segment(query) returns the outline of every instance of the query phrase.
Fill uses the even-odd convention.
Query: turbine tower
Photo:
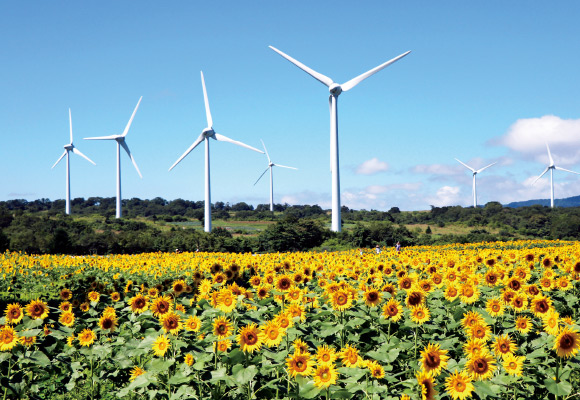
[[[185,152],[169,169],[170,171],[180,162],[196,147],[203,141],[205,140],[205,199],[204,228],[205,232],[211,232],[212,227],[211,222],[211,201],[210,178],[210,167],[209,138],[219,141],[229,142],[249,149],[263,154],[263,152],[241,142],[233,140],[214,131],[213,126],[204,78],[203,72],[201,72],[201,78],[203,90],[206,116],[208,126],[205,128],[197,139]]]
[[[64,146],[64,152],[51,168],[52,170],[66,155],[66,203],[65,210],[66,214],[70,214],[70,153],[71,151],[76,154],[84,158],[88,161],[95,165],[97,165],[94,162],[76,148],[73,144],[73,137],[72,122],[71,111],[69,107],[69,114],[70,136],[70,143],[65,145]]]
[[[126,151],[140,177],[142,177],[136,162],[126,142],[126,137],[141,101],[143,97],[141,96],[122,134],[98,137],[83,138],[86,140],[115,140],[117,144],[117,173],[116,208],[116,218],[121,218],[122,214],[121,207],[121,162],[120,164],[121,156],[121,146]]]
[[[456,162],[457,161],[467,168],[472,171],[473,175],[472,191],[473,195],[474,208],[477,208],[477,199],[476,180],[476,175],[486,169],[496,164],[498,162],[495,162],[484,167],[478,170],[476,170],[459,160],[459,159],[455,158]]]
[[[331,227],[332,231],[341,232],[341,213],[340,190],[339,164],[338,141],[338,126],[337,99],[340,94],[353,88],[361,82],[376,73],[407,55],[410,51],[404,53],[362,74],[341,85],[336,83],[330,78],[313,70],[305,65],[272,46],[268,46],[273,50],[286,59],[328,87],[330,94],[329,98],[330,116],[330,158],[332,178],[332,222]]]
[[[260,176],[254,184],[255,186],[269,169],[270,173],[270,211],[272,212],[274,211],[273,192],[273,176],[272,167],[276,166],[279,167],[292,169],[297,170],[297,168],[282,165],[273,163],[270,158],[265,145],[263,141],[261,140],[266,155],[268,159],[268,166],[266,169]]]
[[[551,204],[551,208],[554,208],[554,193],[553,170],[559,170],[580,175],[580,173],[566,169],[556,166],[552,157],[548,144],[546,143],[549,159],[550,164],[546,168],[539,177],[535,179],[532,185],[536,183],[546,172],[550,171],[550,182]]]

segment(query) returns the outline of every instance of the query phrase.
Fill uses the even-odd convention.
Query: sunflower
[[[221,339],[223,339],[233,334],[232,324],[227,317],[219,316],[213,323],[213,334],[217,336]]]
[[[374,361],[367,361],[365,365],[366,367],[369,371],[372,377],[376,379],[380,379],[384,378],[385,374],[384,368],[376,361],[372,360]]]
[[[252,353],[256,350],[260,350],[262,343],[262,335],[254,322],[242,328],[239,329],[239,333],[237,337],[237,341],[242,351]]]
[[[543,326],[545,332],[551,335],[557,335],[559,332],[559,313],[552,308],[548,313],[544,314],[542,318]]]
[[[215,343],[215,350],[217,350],[219,352],[227,352],[231,347],[231,340],[227,339],[223,340],[219,340],[216,342]]]
[[[447,355],[447,350],[442,350],[438,344],[433,344],[429,343],[427,347],[421,352],[421,358],[420,363],[423,371],[430,375],[434,377],[440,374],[442,369],[444,369],[447,365],[447,361],[449,358]]]
[[[293,320],[289,315],[287,312],[282,312],[275,317],[275,321],[279,324],[282,329],[287,329],[293,326],[294,324]]]
[[[296,352],[286,359],[289,375],[294,378],[298,375],[303,376],[310,376],[312,375],[315,364],[313,360],[311,360],[311,355],[307,353]]]
[[[467,330],[472,326],[478,324],[482,324],[484,323],[484,319],[482,315],[476,311],[470,311],[463,315],[463,320],[462,318],[461,323],[464,329]]]
[[[364,300],[365,304],[369,307],[375,307],[380,303],[381,299],[381,295],[379,291],[375,289],[369,289],[364,292]]]
[[[298,303],[302,302],[303,294],[302,290],[296,287],[292,287],[287,293],[286,295],[286,299],[287,299],[292,303]]]
[[[78,336],[77,338],[81,346],[86,346],[88,347],[93,344],[96,339],[96,335],[95,332],[90,329],[84,329]]]
[[[255,275],[250,278],[249,282],[252,287],[257,288],[261,283],[261,278],[259,275]]]
[[[456,286],[453,283],[448,285],[444,292],[444,296],[446,300],[450,301],[450,302],[456,299],[459,295],[459,291]]]
[[[454,400],[463,400],[471,396],[472,392],[474,391],[474,387],[472,383],[472,380],[468,374],[464,371],[459,372],[456,370],[453,374],[449,375],[446,379],[446,390],[450,397]]]
[[[428,308],[422,305],[418,305],[420,306],[412,307],[411,310],[411,320],[417,324],[421,325],[426,322],[429,321],[430,317],[430,313]]]
[[[284,331],[275,320],[266,323],[262,328],[262,333],[265,345],[269,347],[277,347],[281,342],[283,338],[285,333]]]
[[[95,302],[95,303],[99,301],[100,299],[100,295],[99,293],[95,291],[92,291],[88,293],[87,298],[90,302]]]
[[[217,306],[216,308],[225,313],[230,313],[235,309],[236,305],[236,298],[230,289],[222,289],[219,293],[217,300]]]
[[[179,295],[185,291],[187,286],[186,282],[183,280],[177,280],[173,282],[172,286],[173,292],[177,295]]]
[[[59,318],[59,322],[63,325],[67,327],[71,327],[73,326],[75,321],[75,317],[73,313],[69,311],[62,312]]]
[[[382,314],[385,318],[390,319],[394,322],[396,322],[402,318],[403,314],[403,309],[401,304],[394,298],[390,298],[387,302],[383,307],[383,311]]]
[[[354,368],[358,366],[362,360],[358,353],[358,349],[350,345],[347,345],[340,351],[339,355],[342,361],[343,365]]]
[[[498,317],[503,315],[504,311],[504,307],[502,303],[501,299],[497,298],[491,298],[486,301],[486,311],[493,317]]]
[[[147,297],[146,297],[141,294],[137,294],[137,295],[131,298],[128,302],[131,308],[132,312],[140,314],[147,310],[149,306],[149,303]]]
[[[61,300],[66,301],[70,300],[72,297],[72,292],[70,289],[64,288],[60,290],[59,295],[59,296]]]
[[[194,358],[192,354],[191,353],[187,353],[184,358],[184,363],[189,366],[192,366],[194,363]]]
[[[18,335],[11,326],[7,325],[0,329],[0,351],[9,351],[15,346],[19,343],[19,339]]]
[[[107,330],[111,333],[115,331],[115,330],[118,325],[118,320],[116,316],[116,315],[109,313],[104,313],[104,315],[100,317],[99,322],[99,326],[102,330],[106,331]]]
[[[296,338],[292,344],[292,345],[296,353],[309,353],[309,348],[307,344],[302,339],[298,338],[297,339]]]
[[[130,372],[130,376],[129,380],[131,381],[135,380],[138,376],[145,374],[146,371],[137,366],[135,366]]]
[[[169,332],[174,335],[177,335],[182,328],[181,319],[179,315],[173,312],[168,312],[170,313],[163,314],[160,319],[160,322],[164,331],[167,333]]]
[[[517,293],[512,300],[511,304],[513,307],[515,311],[520,312],[527,308],[528,304],[528,300],[527,296],[523,293]]]
[[[416,374],[417,381],[421,388],[422,398],[424,400],[434,400],[437,393],[435,389],[435,385],[433,379],[429,374],[424,372],[421,372]]]
[[[152,346],[155,355],[159,357],[163,357],[167,351],[171,346],[169,339],[165,336],[166,335],[160,334],[155,340]]]
[[[6,321],[7,324],[17,325],[22,319],[23,317],[23,311],[21,306],[17,303],[13,303],[8,305],[5,311]]]
[[[293,284],[293,280],[287,275],[281,275],[276,279],[275,284],[276,289],[280,291],[286,291],[290,290]]]
[[[256,292],[258,299],[261,300],[266,298],[269,296],[270,292],[269,293],[270,288],[269,286],[261,285],[257,288]]]
[[[414,307],[425,303],[425,295],[422,290],[410,290],[407,294],[407,296],[405,301],[408,307]]]
[[[516,319],[515,324],[515,329],[520,332],[520,333],[525,335],[526,334],[531,330],[532,326],[532,324],[530,318],[526,316],[520,316]]]
[[[573,287],[574,286],[570,284],[570,279],[566,276],[560,276],[555,282],[555,286],[561,290],[562,291],[568,291],[572,289]]]
[[[463,284],[459,289],[459,293],[460,301],[465,304],[472,304],[476,302],[479,298],[479,291],[477,287],[470,284]]]
[[[410,290],[413,284],[413,280],[409,277],[407,276],[403,276],[403,277],[399,279],[399,288],[402,290]]]
[[[334,363],[338,356],[336,353],[335,349],[326,345],[323,345],[317,348],[316,357],[316,361],[317,361],[319,365],[330,364]]]
[[[337,372],[333,365],[319,365],[314,372],[314,385],[319,388],[327,388],[331,385],[336,383],[338,376]]]
[[[478,356],[484,352],[488,351],[485,342],[477,339],[469,339],[463,346],[463,350],[465,354],[468,358],[473,358]]]
[[[306,320],[306,315],[304,311],[304,306],[297,304],[290,304],[287,309],[287,313],[289,314],[291,318],[299,318],[302,323]]]
[[[478,323],[469,328],[468,333],[468,337],[476,339],[486,341],[490,339],[491,335],[491,330],[488,325],[484,324]]]
[[[503,358],[503,366],[508,374],[518,376],[522,376],[523,364],[525,360],[525,356],[516,356],[511,353],[507,353]]]
[[[151,310],[154,316],[159,317],[164,314],[171,312],[173,309],[173,304],[169,296],[160,296],[155,298],[151,304]]]
[[[505,335],[501,335],[496,337],[494,341],[493,346],[494,353],[504,359],[507,356],[514,353],[518,348],[516,344],[509,336],[510,335],[506,333]]]
[[[153,287],[148,289],[147,294],[149,297],[150,298],[156,298],[159,294],[159,290],[157,287]]]
[[[72,308],[73,308],[71,303],[67,301],[64,301],[59,304],[59,309],[62,311],[71,311],[72,313]]]
[[[196,316],[190,316],[185,322],[185,328],[186,330],[196,332],[200,330],[201,326],[201,320]]]
[[[37,299],[38,300],[33,300],[28,304],[26,306],[26,311],[27,315],[34,319],[44,319],[48,317],[49,310],[47,304],[41,300]]]
[[[479,380],[485,380],[491,378],[496,368],[495,363],[495,358],[487,351],[485,351],[467,361],[466,369],[471,375],[472,379]]]
[[[531,300],[530,308],[536,317],[540,317],[544,315],[550,311],[552,304],[551,298],[547,297],[542,294],[539,294]]]
[[[580,335],[574,327],[566,326],[560,332],[556,338],[554,344],[553,349],[556,350],[557,355],[560,357],[566,358],[575,356],[578,353],[580,345]]]
[[[20,342],[23,346],[28,347],[30,347],[36,343],[36,336],[24,336],[20,337]]]
[[[340,289],[332,294],[331,301],[332,308],[339,311],[343,311],[348,309],[352,307],[352,302],[353,304],[352,298],[349,293],[345,290]]]
[[[121,300],[121,296],[119,292],[114,292],[110,294],[110,297],[113,302],[117,302]]]
[[[496,272],[494,270],[491,270],[487,271],[484,277],[484,278],[486,285],[490,286],[494,286],[498,284],[499,282],[498,276]]]

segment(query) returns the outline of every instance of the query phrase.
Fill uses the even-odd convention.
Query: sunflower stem
[[[10,358],[9,361],[9,366],[7,376],[7,377],[10,382],[10,377],[12,366],[12,358]],[[7,394],[8,387],[7,385],[4,389],[3,400],[6,400],[7,396],[6,398]]]

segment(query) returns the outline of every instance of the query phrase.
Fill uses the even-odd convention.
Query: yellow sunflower
[[[133,297],[128,301],[131,308],[132,312],[140,314],[141,313],[142,313],[148,309],[149,305],[147,297],[146,297],[141,294],[137,294],[137,295]]]
[[[424,400],[434,400],[437,393],[435,389],[435,384],[433,378],[429,374],[424,372],[416,373],[416,376],[418,383],[421,388],[422,398]]]
[[[233,311],[236,307],[236,297],[230,289],[222,289],[219,293],[217,300],[217,306],[216,308],[225,313],[229,313]]]
[[[8,305],[5,311],[6,321],[7,324],[15,325],[17,324],[22,320],[23,316],[23,311],[21,306],[17,303],[13,303]]]
[[[390,319],[394,322],[398,321],[402,318],[403,314],[403,309],[401,304],[394,298],[390,298],[387,302],[383,307],[383,310],[382,314],[385,318]]]
[[[311,360],[311,355],[307,353],[296,352],[290,356],[286,360],[286,364],[288,368],[288,372],[290,376],[294,378],[298,375],[303,376],[310,376],[312,375],[315,364],[313,360]]]
[[[490,339],[491,335],[491,330],[489,326],[485,324],[478,323],[470,327],[468,331],[468,337],[476,339],[486,341]]]
[[[221,339],[225,338],[233,334],[232,324],[227,317],[219,316],[213,323],[213,334],[217,336]]]
[[[257,350],[260,350],[262,343],[262,337],[261,333],[254,322],[244,327],[239,329],[239,333],[237,337],[237,341],[240,348],[243,352],[247,352],[252,353]]]
[[[542,294],[535,296],[531,301],[530,308],[536,317],[540,317],[544,315],[550,311],[552,304],[552,299]]]
[[[494,353],[503,359],[507,356],[514,353],[518,348],[516,343],[510,338],[508,333],[504,334],[506,335],[501,335],[496,337],[494,341],[493,346]]]
[[[118,325],[118,321],[117,317],[113,314],[109,313],[107,313],[100,317],[99,322],[99,327],[103,330],[107,330],[111,333],[115,331],[115,330]]]
[[[545,332],[551,335],[557,335],[560,329],[559,324],[559,313],[552,308],[548,313],[544,314],[542,318],[543,326]]]
[[[177,335],[182,328],[182,324],[181,319],[179,315],[173,312],[168,312],[168,313],[161,315],[160,322],[164,331],[167,333],[169,332],[174,335]]]
[[[7,325],[0,329],[0,351],[10,351],[13,347],[19,343],[19,339],[18,335],[11,326]]]
[[[95,303],[99,301],[100,299],[100,295],[99,293],[95,291],[92,291],[88,293],[87,298],[90,302],[95,302]]]
[[[511,353],[507,353],[503,358],[503,366],[508,374],[518,376],[522,376],[523,364],[525,360],[525,356],[516,356]]]
[[[553,348],[556,352],[559,357],[566,358],[573,357],[578,353],[580,345],[580,335],[574,327],[566,326],[560,332],[556,338],[554,344]]]
[[[526,334],[531,330],[532,326],[532,324],[530,318],[526,316],[520,316],[516,319],[515,324],[515,329],[520,332],[520,333],[525,335]]]
[[[327,346],[327,345],[323,345],[317,348],[316,357],[316,361],[321,365],[334,363],[338,356],[334,348],[330,347]]]
[[[24,336],[20,337],[20,342],[23,346],[28,347],[30,347],[36,343],[36,336]]]
[[[358,353],[358,349],[350,345],[347,345],[340,351],[339,355],[341,359],[344,366],[354,368],[358,366],[362,360]]]
[[[88,347],[92,345],[96,339],[96,335],[95,332],[90,329],[84,329],[78,336],[77,338],[81,346],[86,346]]]
[[[497,298],[491,298],[486,301],[486,311],[493,317],[498,317],[503,315],[504,311],[504,307],[502,302],[501,299],[496,297]]]
[[[338,374],[336,370],[332,364],[327,365],[319,365],[314,372],[314,385],[319,388],[327,388],[331,385],[336,384],[337,378],[338,378]]]
[[[285,333],[284,331],[275,320],[273,320],[266,323],[262,328],[262,336],[264,340],[264,344],[269,347],[277,347],[281,342],[283,338]]]
[[[420,306],[412,307],[411,310],[411,320],[417,324],[421,325],[426,322],[429,321],[430,317],[430,313],[428,308],[423,305],[418,305]]]
[[[333,293],[332,292],[331,303],[332,308],[339,311],[343,311],[348,309],[352,307],[352,302],[353,304],[352,298],[349,293],[349,292],[345,290],[340,289]]]
[[[185,329],[189,331],[197,332],[200,330],[201,326],[201,320],[196,316],[190,316],[185,322]]]
[[[64,288],[60,291],[59,295],[60,299],[64,301],[70,300],[72,297],[72,292],[70,289]]]
[[[192,366],[194,363],[194,358],[192,354],[191,353],[187,353],[184,358],[184,363],[189,366]]]
[[[369,360],[365,362],[365,366],[369,371],[372,377],[376,379],[380,379],[384,378],[385,374],[384,368],[376,361],[372,360],[373,361]]]
[[[369,307],[377,307],[381,300],[381,293],[377,290],[372,288],[367,290],[364,293],[364,300],[365,304]]]
[[[173,309],[173,304],[171,298],[168,296],[159,296],[154,299],[150,307],[152,312],[154,316],[159,317],[164,314],[171,312]]]
[[[59,318],[59,322],[63,325],[67,327],[71,327],[73,326],[75,321],[75,317],[73,313],[69,311],[62,312]]]
[[[143,375],[146,371],[137,366],[135,366],[130,372],[130,376],[129,380],[131,381],[135,380],[138,376]]]
[[[215,343],[215,350],[219,352],[227,352],[231,347],[231,340],[227,339],[223,339],[225,340],[219,340],[216,342]]]
[[[441,373],[442,369],[446,368],[449,357],[447,355],[447,350],[441,350],[439,344],[435,344],[429,343],[425,349],[421,353],[421,358],[420,363],[423,371],[434,377]]]
[[[155,355],[159,357],[163,357],[167,351],[171,346],[169,339],[165,336],[166,335],[160,334],[155,340],[152,346]]]
[[[38,299],[37,300],[33,300],[28,304],[26,306],[26,311],[27,315],[34,319],[44,319],[48,317],[49,311],[48,305],[44,302]]]
[[[446,379],[446,390],[450,397],[454,400],[464,400],[472,395],[474,388],[471,377],[464,371],[459,372],[456,370],[453,374],[449,375]]]
[[[471,375],[472,379],[479,380],[483,380],[490,379],[494,372],[496,368],[495,363],[495,359],[489,352],[485,351],[476,356],[468,360],[466,365],[466,369]]]

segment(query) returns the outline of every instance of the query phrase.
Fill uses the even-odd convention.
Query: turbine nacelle
[[[205,138],[209,138],[211,137],[215,139],[215,131],[210,127],[206,127],[202,132],[203,137]]]
[[[329,86],[329,90],[330,94],[336,97],[338,97],[342,92],[343,91],[341,85],[337,84],[338,83],[333,83],[333,84]]]
[[[71,143],[69,144],[67,144],[63,146],[66,151],[71,151],[74,147],[75,146]]]

